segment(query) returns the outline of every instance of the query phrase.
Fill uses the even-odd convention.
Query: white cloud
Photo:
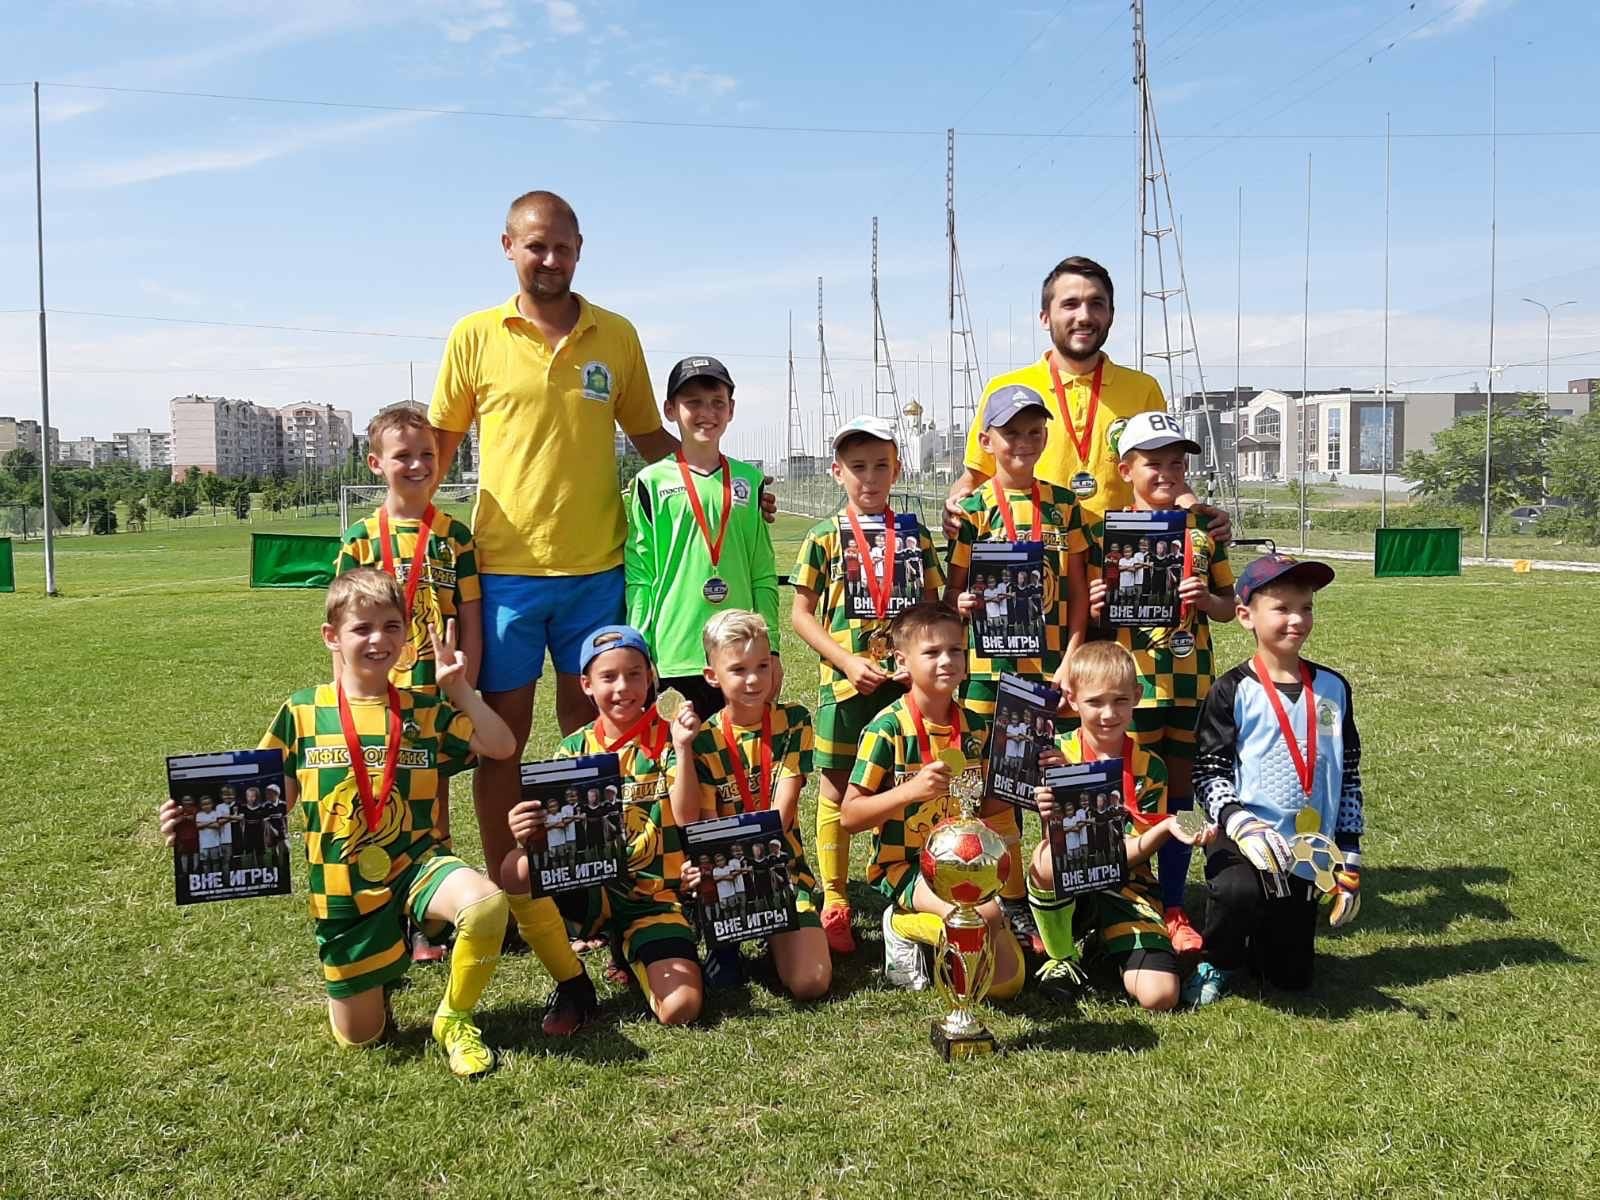
[[[505,0],[470,0],[457,14],[447,17],[440,24],[448,41],[458,44],[468,43],[485,32],[510,30],[516,22]]]
[[[570,0],[545,0],[545,10],[551,30],[558,35],[565,36],[575,35],[584,31],[585,23],[575,3]]]
[[[438,115],[423,113],[395,113],[279,133],[252,144],[213,149],[163,150],[119,162],[100,163],[67,170],[60,179],[61,186],[85,188],[116,188],[183,175],[245,169],[314,147],[356,141],[388,130],[410,127]]]
[[[1461,0],[1461,2],[1446,10],[1447,14],[1442,19],[1426,25],[1411,35],[1417,40],[1445,36],[1463,29],[1500,5],[1497,0]]]
[[[679,72],[660,70],[648,76],[647,82],[652,86],[675,95],[699,95],[724,96],[731,92],[739,85],[734,77],[724,74],[708,72],[698,67]]]

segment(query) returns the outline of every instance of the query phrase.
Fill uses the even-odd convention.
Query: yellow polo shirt
[[[621,565],[626,526],[615,461],[614,429],[618,424],[630,437],[660,430],[661,422],[641,345],[632,323],[579,297],[580,313],[574,329],[553,348],[519,312],[515,295],[502,305],[463,316],[450,333],[429,411],[429,421],[441,430],[464,433],[479,422],[481,453],[479,492],[472,522],[480,573],[562,577],[595,573]]]
[[[965,462],[968,467],[992,477],[995,469],[994,458],[981,447],[978,438],[990,396],[1006,386],[1021,384],[1036,390],[1045,400],[1051,413],[1048,438],[1036,469],[1038,478],[1073,490],[1073,477],[1083,471],[1095,477],[1094,494],[1078,496],[1087,525],[1103,517],[1106,511],[1132,507],[1133,491],[1118,475],[1118,457],[1111,443],[1129,417],[1144,411],[1167,411],[1158,381],[1143,372],[1118,366],[1105,355],[1099,404],[1089,445],[1088,462],[1082,462],[1061,418],[1060,404],[1053,387],[1047,351],[1038,361],[989,380],[967,439]],[[1091,394],[1093,371],[1082,375],[1061,374],[1073,427],[1081,433]]]

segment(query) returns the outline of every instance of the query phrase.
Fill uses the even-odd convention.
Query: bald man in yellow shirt
[[[1132,507],[1132,489],[1119,475],[1115,441],[1129,417],[1144,411],[1167,411],[1158,381],[1143,372],[1113,363],[1103,351],[1114,318],[1113,285],[1107,269],[1090,259],[1075,255],[1059,262],[1045,278],[1042,288],[1040,321],[1053,343],[1039,361],[990,379],[969,431],[964,474],[954,482],[946,506],[945,531],[954,538],[960,502],[994,474],[994,460],[977,440],[989,399],[995,392],[1020,383],[1043,395],[1051,411],[1048,437],[1035,471],[1040,479],[1072,489],[1084,510],[1086,526],[1099,522],[1106,512]],[[1227,541],[1231,528],[1225,511],[1201,505],[1210,518],[1210,532],[1220,541]],[[1191,491],[1179,500],[1185,508],[1197,502]]]

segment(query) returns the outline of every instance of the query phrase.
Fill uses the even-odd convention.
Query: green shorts
[[[665,889],[643,898],[631,889],[603,886],[558,895],[555,899],[563,918],[584,938],[614,933],[620,938],[623,957],[627,963],[649,964],[671,958],[695,959],[697,955],[694,932],[683,914],[674,892]]]
[[[814,765],[819,770],[848,770],[853,766],[861,733],[872,718],[905,693],[905,688],[899,684],[886,682],[870,695],[856,695],[845,701],[836,701],[824,695],[813,714],[814,742]]]
[[[1188,704],[1138,708],[1134,710],[1130,732],[1135,742],[1148,752],[1154,753],[1165,762],[1177,758],[1192,762],[1195,754],[1196,729],[1200,708],[1198,704]]]
[[[392,900],[373,912],[361,916],[318,919],[314,925],[328,996],[342,999],[381,986],[403,976],[411,962],[404,929],[407,915],[418,926],[424,922],[429,903],[448,876],[460,869],[470,869],[463,860],[441,851],[414,864],[390,882]]]
[[[1129,884],[1116,891],[1093,892],[1077,898],[1074,916],[1074,936],[1083,939],[1094,939],[1101,951],[1116,959],[1138,950],[1173,952],[1163,919],[1159,901],[1153,887],[1136,876]]]

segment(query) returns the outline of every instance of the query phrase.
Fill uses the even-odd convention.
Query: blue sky
[[[659,387],[676,356],[707,351],[725,357],[741,386],[734,446],[755,457],[782,439],[787,311],[793,310],[801,403],[816,407],[815,279],[826,277],[829,351],[846,408],[871,387],[870,219],[881,218],[881,296],[902,386],[945,420],[944,132],[958,128],[958,235],[985,372],[1035,353],[1038,280],[1059,256],[1087,252],[1113,269],[1121,301],[1112,354],[1132,354],[1135,128],[1127,5],[1106,0],[1007,4],[652,4],[626,0],[282,0],[269,9],[236,0],[57,3],[8,16],[0,83],[43,79],[49,307],[173,320],[52,315],[52,418],[67,437],[166,422],[167,398],[185,392],[338,403],[364,416],[406,393],[411,361],[419,397],[430,392],[442,336],[460,313],[502,301],[514,287],[496,240],[507,199],[531,186],[560,190],[578,207],[587,239],[577,287],[638,324]],[[1312,385],[1374,385],[1381,376],[1383,115],[1394,114],[1391,378],[1418,387],[1469,387],[1487,362],[1490,57],[1499,57],[1499,330],[1496,356],[1508,386],[1543,386],[1544,317],[1520,299],[1575,300],[1554,323],[1555,380],[1600,372],[1600,127],[1590,65],[1600,17],[1580,0],[1389,0],[1304,4],[1248,0],[1150,0],[1151,67],[1209,384],[1234,383],[1236,188],[1245,188],[1243,382],[1298,386],[1307,153],[1312,154]],[[0,413],[36,414],[31,107],[27,88],[0,86]],[[163,96],[63,83],[449,110],[430,113]],[[187,325],[193,319],[363,332],[382,336]]]

